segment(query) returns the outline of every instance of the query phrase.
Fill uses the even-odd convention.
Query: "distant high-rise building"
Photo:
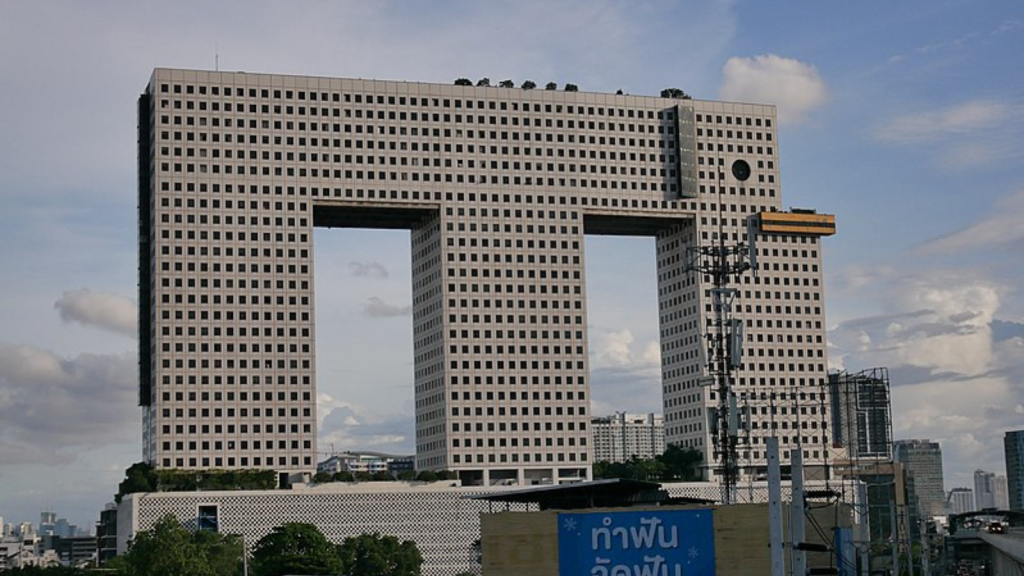
[[[845,448],[847,458],[852,462],[864,460],[892,460],[892,436],[888,370],[884,368],[874,368],[855,373],[841,372],[829,374],[829,383],[831,394],[834,444]]]
[[[1017,511],[1024,510],[1024,430],[1007,431],[1004,437],[1004,445],[1005,461],[1007,476],[1008,508]]]
[[[42,536],[47,535],[54,535],[54,532],[57,519],[56,513],[52,511],[44,511],[40,513],[40,521],[38,530],[38,534]]]
[[[914,492],[916,496],[921,513],[927,517],[945,515],[945,496],[941,449],[939,444],[925,439],[897,440],[894,446],[894,459],[903,464],[908,474],[913,477]]]
[[[974,496],[972,490],[966,487],[959,487],[951,489],[947,497],[947,509],[950,514],[963,514],[974,510]]]
[[[1007,479],[1006,475],[996,475],[993,483],[995,499],[995,507],[1001,510],[1005,510],[1009,509],[1009,498]]]
[[[979,510],[995,508],[995,492],[994,488],[995,474],[979,469],[974,472],[974,483],[975,509]]]
[[[593,437],[595,461],[624,462],[632,457],[645,458],[653,458],[665,452],[665,437],[663,420],[661,414],[635,414],[617,413],[611,416],[592,418],[591,427]]]

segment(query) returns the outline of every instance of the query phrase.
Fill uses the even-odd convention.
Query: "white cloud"
[[[633,332],[627,328],[617,331],[606,331],[597,333],[595,338],[596,344],[591,351],[593,365],[601,367],[630,367],[639,368],[655,366],[660,366],[660,345],[658,341],[649,341],[642,345],[636,342]],[[592,333],[598,332],[591,327]]]
[[[340,452],[345,451],[372,450],[400,454],[414,453],[414,416],[410,414],[398,414],[380,415],[364,407],[352,405],[321,394],[318,398],[318,442],[322,451]]]
[[[610,414],[616,412],[660,412],[662,408],[661,394],[660,344],[656,341],[648,341],[644,344],[637,343],[633,333],[628,327],[618,331],[607,331],[598,334],[592,327],[591,333],[596,344],[591,350],[591,409],[593,414]]]
[[[53,306],[59,311],[62,321],[92,326],[133,337],[137,337],[137,321],[138,309],[135,301],[121,295],[91,291],[87,289],[66,291]]]
[[[360,409],[347,402],[335,398],[328,394],[320,393],[317,396],[317,409],[318,429],[323,427],[324,421],[327,415],[337,409],[351,409],[355,411]],[[345,424],[358,424],[354,416]]]
[[[398,306],[389,304],[377,297],[372,297],[368,299],[368,303],[363,306],[363,314],[372,317],[385,317],[406,316],[411,314],[411,306]]]
[[[642,353],[641,357],[644,363],[648,364],[659,365],[661,364],[661,350],[660,343],[656,341],[650,341],[645,347]]]
[[[933,273],[926,276],[895,279],[888,284],[890,289],[886,304],[893,313],[842,322],[830,331],[829,340],[835,347],[832,365],[855,369],[868,366],[914,367],[926,374],[955,374],[963,376],[979,376],[992,368],[995,356],[991,326],[1001,301],[1001,288],[987,281]]]
[[[1001,469],[1003,463],[1002,444],[1003,431],[1020,427],[1020,415],[1016,410],[1020,408],[1024,385],[1002,377],[982,377],[966,379],[937,379],[914,385],[902,385],[896,380],[900,375],[898,370],[893,372],[893,384],[892,395],[894,436],[899,439],[908,438],[928,438],[939,442],[943,451],[945,486],[969,485],[972,472],[975,468]]]
[[[929,438],[940,442],[944,455],[947,486],[962,485],[976,468],[997,469],[1002,465],[1001,436],[1005,430],[1019,428],[1024,395],[1024,324],[998,319],[1008,288],[978,275],[967,274],[960,270],[949,272],[930,270],[923,273],[902,272],[871,279],[862,289],[878,296],[885,313],[843,321],[829,331],[831,367],[855,371],[879,365],[890,368],[894,434],[896,438]]]
[[[1005,102],[995,101],[976,100],[941,109],[905,115],[893,119],[875,129],[874,133],[877,140],[899,143],[929,142],[1003,126],[1007,121],[1018,121],[1021,117],[1020,106]]]
[[[722,71],[723,77],[719,93],[720,98],[730,101],[776,104],[779,123],[797,123],[804,120],[808,112],[824,104],[828,96],[828,91],[825,83],[814,66],[800,61],[771,54],[749,58],[733,57],[727,61]]]
[[[351,274],[356,277],[364,277],[378,279],[385,279],[389,277],[388,270],[381,264],[377,262],[354,262],[349,263],[348,267]]]
[[[617,332],[605,332],[597,338],[598,343],[594,356],[594,366],[628,366],[634,361],[631,346],[635,338],[629,329],[624,329]]]
[[[73,358],[61,358],[48,351],[25,345],[0,343],[0,457],[5,465],[33,462],[46,462],[58,458],[66,463],[78,450],[102,447],[107,443],[130,441],[136,430],[139,413],[135,403],[137,386],[137,359],[135,354],[107,355],[84,354]]]
[[[973,252],[1005,247],[1019,249],[1024,241],[1024,189],[1002,199],[993,213],[974,224],[964,229],[928,242],[918,248],[919,253],[930,255],[963,252]]]

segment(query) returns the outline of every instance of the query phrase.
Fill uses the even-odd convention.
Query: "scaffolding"
[[[855,372],[842,371],[830,374],[828,383],[831,400],[833,446],[836,457],[833,462],[834,475],[844,483],[844,494],[857,494],[852,504],[859,517],[860,533],[856,536],[862,575],[890,570],[894,573],[914,573],[912,547],[917,526],[916,501],[912,496],[913,490],[907,486],[903,466],[893,461],[893,439],[889,372],[887,368],[879,367]]]

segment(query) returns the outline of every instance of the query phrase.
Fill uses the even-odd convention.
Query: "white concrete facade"
[[[591,423],[595,461],[623,462],[634,456],[647,459],[659,456],[666,450],[663,417],[659,414],[637,414],[617,413],[611,416],[594,418]]]
[[[648,235],[656,240],[665,428],[668,441],[698,449],[714,462],[706,409],[719,403],[705,382],[704,333],[713,315],[708,277],[686,271],[686,248],[713,242],[743,242],[748,217],[782,209],[775,109],[771,106],[604,94],[221,72],[156,69],[140,102],[140,403],[144,408],[144,458],[160,468],[269,468],[284,472],[311,472],[316,466],[315,361],[312,227],[401,227],[411,232],[417,468],[456,470],[466,482],[530,484],[588,479],[593,458],[583,242],[586,233]],[[741,405],[753,412],[754,425],[741,448],[740,467],[753,473],[765,468],[764,437],[779,435],[784,457],[801,444],[809,467],[824,462],[828,445],[821,235],[764,233],[758,235],[759,272],[741,277],[736,315],[746,327],[745,358],[734,385]],[[749,166],[747,174],[730,168],[741,161]]]
[[[950,514],[962,514],[976,510],[973,490],[966,487],[958,487],[952,489],[947,496],[946,508]]]

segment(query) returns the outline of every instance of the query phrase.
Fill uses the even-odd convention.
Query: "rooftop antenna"
[[[215,45],[215,71],[219,71],[219,46],[216,42]]]

